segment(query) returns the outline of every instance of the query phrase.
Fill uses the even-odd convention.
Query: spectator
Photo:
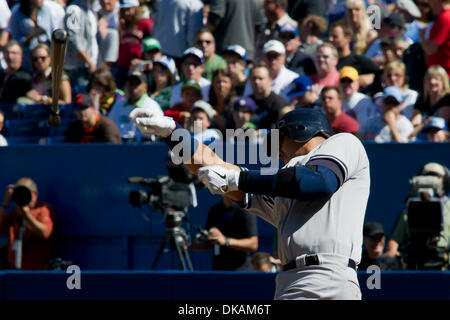
[[[136,127],[135,123],[127,118],[129,114],[135,107],[145,108],[152,112],[155,116],[164,115],[160,107],[156,101],[149,97],[147,93],[148,89],[148,85],[144,73],[137,71],[133,71],[127,78],[125,86],[125,95],[126,99],[119,101],[111,110],[108,116],[111,120],[113,120],[119,129],[121,138],[125,142],[139,142],[149,140]]]
[[[208,101],[208,96],[210,89],[210,81],[202,77],[202,75],[204,68],[204,57],[202,51],[197,48],[194,47],[187,49],[184,53],[181,65],[181,67],[185,81],[193,80],[197,82],[201,88],[203,100]],[[180,102],[182,98],[181,95],[181,89],[185,83],[181,82],[173,87],[171,99],[170,104],[172,106]]]
[[[351,66],[358,70],[361,79],[359,80],[361,88],[364,88],[373,83],[375,73],[377,73],[379,69],[377,65],[368,58],[364,56],[352,52],[350,48],[350,44],[352,40],[353,34],[352,28],[343,22],[337,22],[331,26],[329,34],[329,40],[336,48],[338,52],[339,58],[337,69],[340,69],[345,66]]]
[[[186,49],[192,46],[196,34],[202,26],[203,8],[203,3],[199,0],[161,0],[154,3],[154,23],[153,36],[159,40],[163,49],[163,54],[167,55],[175,59],[177,67],[180,68],[180,63]]]
[[[88,84],[89,75],[96,71],[97,67],[99,49],[96,37],[97,33],[97,22],[95,14],[90,7],[93,0],[73,0],[66,8],[66,14],[64,22],[68,35],[67,47],[65,61],[65,70],[69,76],[72,87],[78,92],[77,88],[83,88]]]
[[[294,71],[300,75],[309,75],[316,74],[316,69],[314,65],[313,59],[308,55],[302,52],[300,45],[301,43],[298,34],[298,29],[295,25],[285,24],[281,28],[280,26],[278,40],[284,44],[286,51],[286,67],[290,70]]]
[[[433,177],[437,177],[441,185],[438,193],[435,187],[432,188],[436,198],[441,201],[442,207],[442,229],[436,243],[429,242],[428,245],[430,249],[435,245],[437,250],[440,250],[446,252],[450,246],[450,218],[450,202],[447,197],[448,191],[448,186],[443,180],[449,178],[448,169],[439,163],[433,162],[429,162],[422,167],[419,175]],[[408,253],[407,246],[412,244],[411,231],[408,224],[408,208],[406,207],[402,212],[397,220],[396,224],[387,245],[387,249],[384,255],[390,257],[395,257],[404,253]],[[408,265],[409,269],[416,268],[416,265]],[[424,265],[419,266],[423,268],[426,263],[431,261],[425,261]],[[416,195],[412,194],[409,196],[412,197]],[[431,214],[431,212],[427,212],[427,214]],[[439,270],[442,267],[438,266]],[[424,191],[427,193],[430,191]]]
[[[419,96],[415,104],[411,121],[415,127],[416,126],[423,122],[428,116],[436,116],[443,117],[448,124],[450,117],[450,88],[448,75],[444,68],[436,65],[429,68],[425,74],[423,94]]]
[[[120,6],[120,34],[119,53],[114,72],[117,85],[121,90],[124,86],[124,81],[129,73],[129,69],[132,61],[135,59],[140,59],[142,56],[142,43],[144,39],[151,36],[153,27],[153,20],[142,17],[142,9],[140,8],[138,0],[122,0]]]
[[[265,25],[264,31],[259,34],[257,38],[257,56],[256,61],[259,61],[262,57],[263,53],[262,51],[264,44],[271,40],[279,38],[279,31],[280,27],[286,24],[292,25],[297,29],[297,22],[290,17],[286,11],[287,7],[287,0],[262,0],[264,8],[264,11],[267,21]]]
[[[220,69],[226,69],[227,65],[224,59],[216,53],[216,46],[214,37],[212,33],[208,28],[204,27],[197,33],[195,40],[195,47],[199,48],[203,53],[205,61],[204,66],[204,70],[201,76],[211,81],[213,76],[214,72]]]
[[[445,69],[448,75],[450,75],[450,0],[428,0],[432,11],[436,17],[428,38],[425,38],[425,30],[421,29],[419,32],[420,43],[427,56],[427,61],[428,67],[435,65],[440,65]]]
[[[135,58],[131,60],[130,67],[128,73],[131,73],[136,70],[145,74],[147,78],[147,83],[150,85],[152,82],[152,75],[153,67],[155,62],[162,57],[162,49],[160,43],[156,38],[149,37],[142,40],[142,58]]]
[[[408,142],[409,136],[413,131],[413,126],[409,120],[400,113],[404,99],[403,93],[399,87],[391,86],[384,89],[384,94],[382,102],[382,115],[373,117],[367,120],[362,127],[360,132],[366,140],[374,140],[375,142],[382,143],[394,141],[397,142]]]
[[[448,127],[446,122],[444,118],[438,117],[428,117],[424,122],[419,125],[415,127],[413,133],[411,133],[410,138],[411,139],[421,133],[416,141],[426,141],[442,143],[449,142],[449,134]]]
[[[124,100],[124,94],[121,90],[117,89],[116,83],[112,74],[109,70],[101,69],[97,69],[90,77],[89,82],[87,86],[87,92],[93,100],[96,107],[100,114],[107,116],[113,107],[114,106],[121,101]]]
[[[227,198],[223,197],[221,202],[215,205],[210,209],[205,226],[209,233],[209,237],[201,242],[192,243],[191,249],[196,250],[209,250],[214,249],[212,270],[249,271],[252,269],[251,260],[249,253],[257,250],[258,246],[257,225],[256,216],[250,214]]]
[[[52,257],[53,241],[53,235],[55,219],[55,213],[52,204],[38,200],[38,189],[34,180],[27,177],[22,177],[17,181],[15,185],[8,185],[5,192],[2,205],[0,208],[0,231],[9,234],[8,256],[9,266],[11,269],[32,270],[44,270],[49,268],[49,261]],[[16,258],[19,250],[21,250],[21,264],[16,266]],[[11,210],[6,214],[7,209],[11,205],[11,201],[16,202],[16,207]]]
[[[30,59],[33,73],[32,76],[32,89],[26,93],[27,102],[33,104],[41,103],[46,104],[51,104],[53,99],[52,88],[52,80],[51,57],[50,48],[44,44],[39,44],[32,49]],[[61,78],[60,95],[57,101],[61,104],[68,104],[72,102],[72,92],[70,82],[68,77],[64,72]]]
[[[313,81],[314,87],[313,87],[317,95],[319,95],[323,87],[328,86],[336,86],[339,84],[339,80],[340,74],[336,67],[338,62],[338,53],[335,47],[330,43],[323,43],[317,47],[317,52],[315,55],[315,63],[317,71],[317,74],[311,76],[311,80]]]
[[[6,63],[3,57],[3,50],[9,38],[9,34],[7,30],[7,27],[10,19],[11,13],[11,11],[6,0],[0,0],[0,70],[2,69],[6,69]]]
[[[170,107],[170,103],[172,91],[172,89],[175,84],[175,77],[177,73],[175,62],[172,58],[165,56],[161,56],[158,60],[154,62],[152,72],[152,80],[149,89],[150,97],[154,99],[160,106],[163,111],[166,111]]]
[[[369,45],[377,38],[378,34],[375,30],[371,28],[369,17],[366,11],[366,3],[362,0],[348,0],[346,4],[346,9],[345,20],[348,25],[352,28],[353,32],[353,43],[352,47],[353,51],[357,54],[364,54],[368,48]]]
[[[97,40],[99,47],[99,56],[97,64],[98,68],[110,69],[118,59],[119,49],[119,14],[120,8],[119,1],[115,0],[100,0],[99,2],[101,7],[97,10],[93,9],[97,12],[98,26]]]
[[[433,22],[434,18],[431,8],[427,0],[416,0],[415,3],[420,13],[420,16],[413,20],[408,26],[404,34],[405,38],[411,39],[413,43],[419,42],[419,30],[423,29],[427,29],[431,22]]]
[[[85,94],[80,93],[75,96],[74,106],[77,119],[70,124],[66,132],[65,138],[65,142],[70,143],[93,143],[98,142],[121,143],[120,133],[115,123],[106,116],[98,114],[95,107],[94,102],[90,96]]]
[[[5,118],[3,111],[0,110],[0,146],[6,146],[8,145],[7,141],[3,135],[2,136],[1,132],[4,126]]]
[[[242,96],[237,98],[234,104],[233,109],[232,116],[233,124],[226,127],[228,128],[237,129],[243,129],[244,131],[248,129],[256,129],[255,125],[252,121],[253,116],[257,112],[257,108],[256,104],[252,98],[248,97],[244,97]]]
[[[333,129],[334,133],[339,133],[346,132],[355,134],[359,129],[359,125],[357,121],[353,118],[347,115],[342,109],[342,93],[338,87],[327,87],[322,88],[321,99],[324,112],[330,123]]]
[[[65,14],[63,8],[58,4],[53,1],[47,0],[20,0],[20,4],[13,7],[12,14],[9,22],[8,29],[12,39],[16,39],[21,45],[24,50],[23,57],[23,67],[30,71],[30,52],[37,44],[42,43],[50,45],[52,32],[56,29],[63,28],[63,22]]]
[[[237,95],[243,95],[247,79],[245,72],[247,66],[247,62],[246,51],[242,46],[238,45],[232,45],[223,50],[223,56],[227,64],[227,70],[231,77],[232,83]]]
[[[376,110],[371,98],[364,94],[359,92],[359,76],[358,72],[354,67],[346,66],[341,69],[340,76],[340,87],[343,93],[343,103],[342,108],[347,114],[356,119],[360,127],[371,117],[375,116]]]
[[[223,139],[220,133],[217,129],[211,129],[212,120],[216,112],[215,111],[210,104],[202,100],[198,100],[192,106],[190,122],[191,127],[194,134],[194,138],[206,145],[208,145],[217,140]]]
[[[28,71],[22,68],[23,53],[22,48],[16,40],[10,40],[6,45],[3,52],[7,67],[6,71],[0,71],[0,103],[16,103],[17,99],[26,95],[26,94],[31,88],[31,76]]]
[[[286,53],[284,45],[280,41],[274,40],[270,40],[264,45],[263,50],[263,62],[268,68],[271,80],[271,90],[275,93],[283,96],[284,98],[286,95],[286,91],[291,82],[298,77],[298,74],[290,70],[285,67],[286,57]],[[248,96],[252,94],[251,86],[248,82],[246,88],[244,95]]]
[[[308,108],[321,109],[320,96],[313,90],[313,84],[310,78],[306,75],[302,75],[293,81],[287,95],[290,100],[292,104],[296,108]]]
[[[384,82],[386,87],[393,86],[397,87],[401,89],[404,97],[403,108],[400,113],[405,116],[410,120],[411,120],[413,113],[414,106],[418,97],[418,93],[414,90],[408,89],[408,81],[406,72],[406,68],[405,64],[398,60],[388,63],[385,67],[383,72],[384,78]]]
[[[281,110],[290,104],[284,97],[273,92],[271,88],[271,83],[272,81],[270,75],[269,70],[266,66],[260,65],[253,68],[250,74],[250,82],[252,87],[253,93],[250,97],[253,99],[258,107],[257,113],[254,119],[256,125],[261,129],[271,129],[279,118]]]
[[[233,100],[236,96],[233,86],[231,75],[225,70],[219,69],[214,73],[213,80],[210,91],[209,96],[209,102],[213,107],[216,112],[214,118],[215,127],[216,127],[224,134],[227,127],[226,121],[231,115],[232,106]]]
[[[174,105],[170,108],[164,112],[164,115],[171,117],[178,123],[183,126],[189,124],[189,119],[191,116],[191,112],[193,104],[197,101],[202,99],[201,90],[200,86],[197,82],[193,80],[189,80],[184,83],[181,89],[181,93],[182,101],[179,103]]]
[[[328,28],[328,20],[321,16],[311,14],[299,22],[298,29],[299,27],[299,34],[301,42],[300,48],[302,52],[309,55],[314,58],[316,58],[316,54],[319,44],[320,46],[323,42],[321,38]]]
[[[263,31],[266,20],[263,10],[262,0],[249,0],[245,1],[239,0],[210,0],[210,10],[207,22],[207,26],[214,34],[218,53],[221,54],[224,49],[231,45],[240,45],[246,49],[247,57],[248,61],[254,62],[256,58],[255,53],[255,48],[256,34]]]
[[[274,263],[274,258],[270,256],[267,252],[257,252],[252,255],[251,261],[253,267],[253,271],[260,271],[268,273],[276,272],[280,271],[280,270],[278,265]]]

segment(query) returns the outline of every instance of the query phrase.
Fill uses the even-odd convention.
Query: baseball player
[[[364,147],[354,135],[346,133],[332,135],[332,129],[326,117],[319,111],[311,109],[297,109],[284,115],[277,123],[280,137],[280,148],[279,155],[285,166],[272,175],[263,175],[258,171],[249,171],[223,161],[207,147],[191,140],[181,142],[191,144],[191,164],[185,165],[199,176],[213,194],[222,194],[244,205],[248,211],[264,219],[278,229],[278,253],[283,265],[282,272],[277,275],[275,299],[361,299],[361,293],[358,282],[356,270],[361,256],[363,223],[370,187],[369,162]],[[129,115],[144,134],[156,134],[166,138],[166,142],[171,149],[177,141],[171,141],[170,136],[177,125],[171,118],[148,117],[145,110],[136,109]]]

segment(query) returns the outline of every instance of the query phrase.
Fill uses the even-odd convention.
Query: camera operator
[[[434,248],[438,251],[447,251],[450,247],[450,203],[447,196],[448,191],[449,173],[447,168],[438,163],[430,162],[425,165],[421,170],[419,178],[422,176],[437,177],[439,182],[437,186],[432,188],[433,192],[421,191],[419,193],[422,201],[426,202],[431,201],[440,201],[442,205],[442,225],[443,225]],[[408,208],[405,208],[398,219],[395,227],[390,239],[384,256],[393,257],[401,255],[400,251],[404,252],[403,247],[408,247],[413,241],[409,228],[408,219]],[[431,215],[431,212],[423,212],[423,214]],[[408,265],[409,270],[412,266]],[[445,263],[449,262],[443,261]]]
[[[258,246],[257,225],[256,216],[250,214],[227,198],[223,197],[222,201],[211,208],[209,212],[205,226],[209,233],[207,238],[203,237],[199,239],[191,245],[190,249],[195,250],[214,250],[213,261],[213,270],[223,270],[248,271],[252,270],[251,258],[248,253],[257,250]]]
[[[7,186],[2,204],[0,208],[0,232],[9,233],[8,254],[8,260],[11,269],[34,270],[48,269],[51,256],[52,244],[51,237],[53,232],[54,222],[54,208],[49,204],[38,200],[38,191],[36,183],[30,178],[26,177],[21,177],[14,186],[11,184]],[[6,212],[12,201],[17,205],[7,215]],[[20,255],[21,251],[21,265],[17,265],[16,255]]]

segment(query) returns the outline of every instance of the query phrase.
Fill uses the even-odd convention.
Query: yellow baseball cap
[[[340,79],[347,78],[351,79],[352,81],[356,81],[359,79],[359,75],[357,70],[354,68],[350,66],[344,66],[340,71]]]

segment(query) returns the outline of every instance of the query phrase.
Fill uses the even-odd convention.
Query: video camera
[[[444,188],[442,180],[439,177],[427,175],[418,175],[409,180],[410,185],[411,195],[407,203],[409,235],[409,242],[406,249],[407,256],[406,260],[409,269],[435,269],[440,270],[447,265],[445,248],[438,248],[438,242],[444,226],[443,215],[443,204],[439,197],[444,195]]]
[[[14,187],[14,190],[12,195],[12,199],[18,206],[22,207],[27,205],[31,203],[32,197],[32,191],[27,187],[23,185],[18,185]]]

